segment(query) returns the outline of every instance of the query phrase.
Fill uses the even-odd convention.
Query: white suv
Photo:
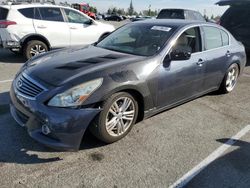
[[[40,53],[48,51],[52,49],[80,45],[90,44],[96,42],[99,38],[104,36],[111,32],[115,29],[112,25],[104,24],[96,21],[77,10],[70,8],[61,6],[34,4],[24,4],[22,5],[4,5],[0,6],[0,47],[6,48],[17,53],[22,53],[28,59]]]

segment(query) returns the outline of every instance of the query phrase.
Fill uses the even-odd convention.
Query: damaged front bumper
[[[77,109],[59,108],[49,107],[34,100],[22,98],[16,94],[12,86],[10,93],[11,99],[10,110],[13,117],[20,126],[26,127],[29,134],[33,139],[45,145],[54,149],[60,150],[77,151],[79,148],[84,134],[89,125],[92,121],[99,113],[101,109],[88,108],[86,109]]]

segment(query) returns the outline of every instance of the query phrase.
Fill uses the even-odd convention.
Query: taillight
[[[7,21],[9,20],[5,21],[0,21],[0,28],[6,28],[11,25],[16,25],[17,23],[13,21]]]

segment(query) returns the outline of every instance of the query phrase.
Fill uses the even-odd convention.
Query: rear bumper
[[[9,33],[6,29],[0,28],[0,47],[3,48],[11,49],[16,48],[21,48],[21,45],[18,37],[14,35]]]
[[[86,130],[91,122],[100,111],[100,109],[76,109],[54,108],[48,107],[35,101],[26,101],[29,107],[23,105],[16,95],[12,86],[10,93],[11,99],[10,110],[13,117],[19,125],[27,128],[28,134],[35,140],[51,148],[58,150],[77,151],[79,148],[84,134]]]

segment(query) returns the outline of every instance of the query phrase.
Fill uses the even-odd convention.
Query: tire
[[[239,66],[235,63],[231,65],[228,69],[221,84],[219,91],[220,93],[225,94],[232,92],[235,87],[236,86],[239,74]]]
[[[138,104],[134,97],[128,93],[124,92],[120,92],[113,95],[103,103],[103,110],[95,119],[90,127],[90,130],[92,134],[100,140],[106,143],[112,143],[117,141],[121,139],[127,135],[130,131],[135,123],[137,119],[138,113]],[[127,100],[127,110],[125,107],[125,113],[130,114],[131,115],[125,115],[121,112],[115,116],[114,115],[115,108],[115,103],[119,106],[117,107],[122,107],[122,100],[124,103],[126,98]],[[114,111],[110,113],[111,107],[114,109]],[[126,120],[121,118],[128,118],[131,120]],[[133,115],[132,115],[131,111],[134,111]],[[120,130],[118,133],[118,125]],[[121,120],[122,121],[124,126],[122,126]],[[112,126],[114,128],[112,129],[111,129]],[[108,127],[110,127],[110,128],[109,130]],[[121,109],[123,108],[118,108]],[[109,123],[112,122],[114,123]]]
[[[26,59],[29,59],[41,53],[44,53],[48,51],[48,47],[44,42],[37,40],[32,40],[28,42],[27,42],[25,46],[24,47],[23,54]],[[33,48],[33,52],[32,50]]]

